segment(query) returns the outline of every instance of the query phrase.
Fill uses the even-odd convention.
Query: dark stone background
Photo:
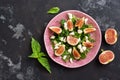
[[[68,0],[0,0],[0,80],[120,80],[120,50],[120,38],[118,37],[118,41],[115,45],[111,46],[105,43],[104,37],[104,33],[107,28],[112,27],[116,29],[119,37],[120,33],[120,4],[120,0]],[[31,50],[30,46],[31,36],[35,37],[40,43],[42,46],[42,51],[46,53],[47,54],[46,50],[45,49],[43,38],[44,31],[48,22],[57,14],[52,15],[48,14],[47,13],[48,9],[55,6],[57,6],[61,8],[60,12],[67,10],[79,10],[84,12],[88,14],[94,18],[98,23],[101,29],[103,37],[102,42],[101,49],[105,49],[105,50],[109,49],[113,51],[115,53],[115,57],[114,61],[107,65],[101,65],[98,60],[98,56],[100,53],[100,51],[94,60],[92,62],[85,66],[79,68],[73,69],[71,69],[65,68],[59,65],[54,62],[48,57],[51,67],[52,72],[50,75],[37,61],[37,60],[27,58],[29,57],[27,56],[31,54]]]

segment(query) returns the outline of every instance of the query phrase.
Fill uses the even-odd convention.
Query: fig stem
[[[105,49],[101,49],[101,52],[105,51],[103,50]]]

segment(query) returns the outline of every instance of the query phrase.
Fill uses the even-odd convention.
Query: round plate
[[[101,31],[98,25],[94,19],[90,16],[80,11],[74,10],[67,10],[69,11],[65,11],[60,13],[53,18],[48,24],[45,30],[44,35],[44,41],[47,52],[50,58],[57,63],[65,67],[71,68],[75,68],[83,66],[89,63],[94,59],[98,52],[101,45]],[[90,35],[92,35],[92,36],[95,40],[95,45],[90,51],[87,55],[88,56],[84,59],[82,59],[78,61],[76,61],[72,63],[68,62],[64,62],[61,58],[62,57],[57,57],[54,55],[54,51],[52,47],[51,41],[50,40],[50,36],[54,33],[47,27],[56,26],[60,26],[60,21],[63,19],[68,19],[68,15],[66,14],[71,13],[74,15],[78,17],[83,17],[88,18],[88,24],[92,24],[96,29],[96,31]]]

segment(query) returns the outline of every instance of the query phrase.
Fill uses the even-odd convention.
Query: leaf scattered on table
[[[53,7],[49,9],[47,13],[51,14],[55,14],[59,12],[60,10],[60,8],[58,7]]]
[[[29,56],[27,57],[31,58],[38,58],[38,53],[33,53]]]
[[[41,47],[38,41],[33,38],[32,37],[31,45],[32,51],[33,53],[29,56],[27,57],[32,58],[36,58],[43,67],[50,73],[51,73],[50,66],[45,54],[42,52],[41,51]]]
[[[49,71],[50,74],[51,72],[50,67],[48,61],[45,57],[39,57],[38,59],[39,63]]]
[[[33,38],[32,37],[31,46],[33,53],[39,53],[41,51],[41,47],[39,43],[40,42],[38,42]]]

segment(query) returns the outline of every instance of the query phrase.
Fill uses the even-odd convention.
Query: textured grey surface
[[[0,80],[120,80],[120,75],[119,77],[120,71],[120,38],[118,37],[118,40],[116,44],[112,46],[107,45],[105,42],[104,37],[103,38],[102,41],[101,49],[108,49],[112,50],[115,54],[115,60],[111,63],[107,65],[101,65],[98,61],[98,57],[99,53],[93,61],[87,65],[86,66],[75,69],[68,69],[63,67],[59,65],[54,62],[48,57],[51,67],[52,72],[50,75],[36,60],[32,59],[29,59],[27,56],[31,54],[31,50],[30,46],[31,36],[33,36],[39,41],[42,46],[42,51],[46,53],[47,55],[44,45],[43,38],[43,34],[47,24],[56,14],[54,15],[47,14],[47,10],[54,6],[57,6],[61,8],[60,12],[67,10],[79,10],[84,12],[88,14],[94,18],[98,23],[101,29],[102,33],[103,36],[104,36],[104,33],[107,28],[112,27],[116,29],[118,33],[118,36],[120,35],[120,5],[120,0],[68,0],[19,0],[0,0]]]

